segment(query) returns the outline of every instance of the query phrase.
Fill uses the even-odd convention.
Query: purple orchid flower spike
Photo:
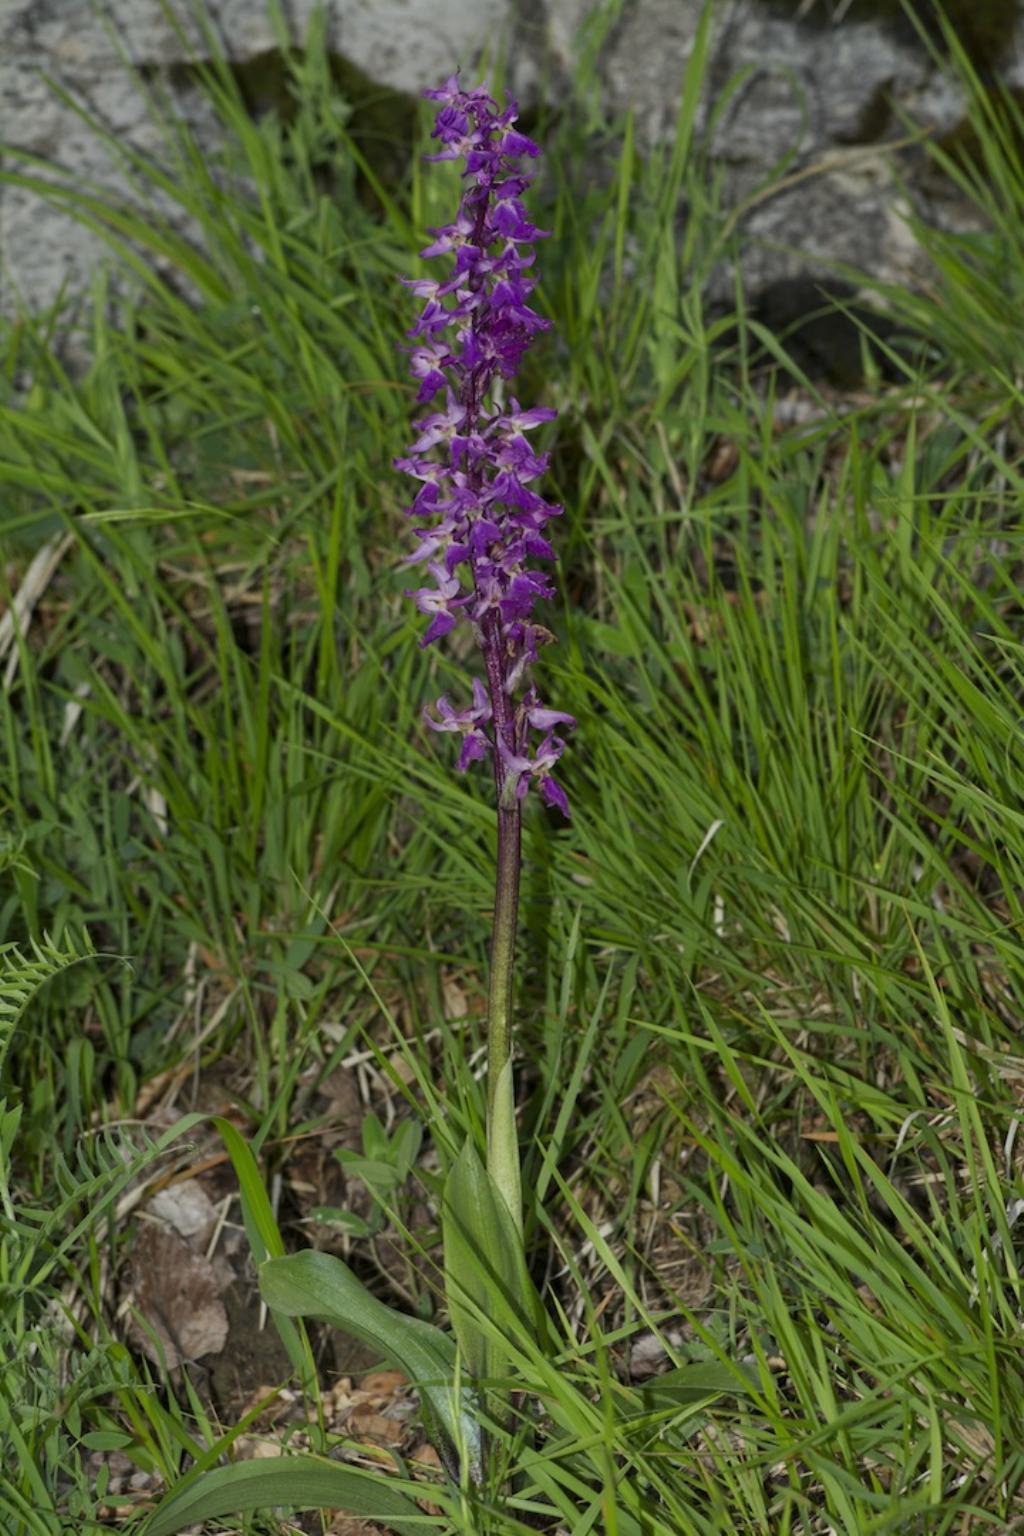
[[[493,385],[513,376],[530,340],[549,325],[527,303],[537,280],[532,255],[519,247],[547,235],[529,220],[520,199],[533,178],[519,163],[539,155],[538,145],[514,128],[518,110],[512,101],[502,113],[484,86],[463,90],[457,73],[424,96],[440,104],[433,135],[443,147],[430,160],[464,159],[463,194],[453,222],[430,231],[434,239],[420,254],[453,258],[448,280],[402,279],[426,303],[410,332],[411,375],[418,381],[417,404],[427,404],[444,389],[446,405],[416,422],[417,439],[395,467],[423,482],[408,514],[435,521],[414,531],[419,544],[407,563],[425,562],[434,584],[407,593],[431,621],[420,643],[427,645],[449,633],[461,618],[472,625],[484,658],[490,707],[484,716],[475,684],[473,707],[460,711],[442,697],[430,726],[463,734],[459,769],[480,758],[492,759],[500,807],[507,804],[506,781],[514,776],[517,805],[534,783],[546,803],[569,815],[568,800],[549,772],[565,743],[550,734],[552,723],[573,729],[572,716],[540,707],[534,686],[521,694],[529,667],[550,633],[532,620],[536,602],[554,597],[552,582],[528,562],[555,558],[543,529],[561,510],[528,487],[547,470],[548,454],[534,453],[524,435],[557,416],[548,406],[523,407],[514,395],[503,408]]]

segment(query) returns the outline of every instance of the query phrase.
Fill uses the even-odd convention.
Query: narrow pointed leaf
[[[224,1118],[216,1116],[214,1123],[221,1135],[239,1181],[242,1217],[256,1267],[269,1256],[284,1256],[284,1245],[262,1177],[252,1149],[232,1124]],[[271,1307],[272,1319],[293,1367],[302,1382],[304,1391],[312,1398],[316,1395],[316,1369],[308,1341],[289,1317]]]

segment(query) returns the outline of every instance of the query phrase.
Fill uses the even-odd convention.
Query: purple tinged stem
[[[488,989],[487,1117],[489,1166],[492,1161],[491,1137],[496,1121],[496,1107],[502,1072],[511,1057],[515,943],[517,934],[521,855],[521,800],[506,793],[508,770],[500,752],[492,752],[497,808],[497,856]],[[514,749],[515,733],[513,705],[506,686],[503,637],[499,614],[492,608],[481,625],[483,655],[491,704],[495,740],[500,736]],[[466,411],[465,429],[468,435],[477,430],[480,416],[479,370],[473,370],[468,381],[466,398],[460,401]],[[473,234],[473,244],[481,243],[489,199],[481,198]],[[510,1213],[520,1231],[523,1223],[521,1203],[507,1187],[502,1194],[514,1207]],[[480,467],[469,476],[477,490],[484,477]],[[470,325],[476,332],[478,321],[476,313]],[[481,281],[474,276],[469,284],[479,286]]]
[[[508,770],[500,752],[493,752],[497,813],[497,857],[488,996],[488,1044],[487,1119],[489,1138],[496,1121],[495,1111],[502,1072],[511,1055],[514,960],[517,927],[521,855],[521,799],[506,792]],[[500,619],[492,610],[484,624],[484,657],[492,703],[494,731],[512,740],[512,710],[505,687],[501,653]],[[522,1226],[521,1208],[510,1211],[518,1227]]]

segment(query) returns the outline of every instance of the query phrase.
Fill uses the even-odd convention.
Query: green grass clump
[[[548,332],[518,391],[561,411],[552,439],[562,590],[548,694],[580,721],[565,767],[575,820],[562,831],[536,813],[526,832],[519,1021],[528,1242],[559,1336],[555,1358],[522,1339],[512,1349],[535,1431],[506,1429],[509,1477],[490,1499],[429,1489],[449,1532],[826,1533],[1005,1531],[1024,1519],[1019,1020],[1024,999],[1024,629],[1022,625],[1020,320],[1000,296],[1024,287],[1024,192],[1009,130],[969,72],[985,173],[936,160],[980,206],[992,233],[970,241],[918,230],[935,257],[934,282],[900,316],[933,343],[926,370],[891,356],[897,384],[847,398],[822,393],[744,311],[707,323],[704,281],[732,249],[692,127],[704,57],[692,60],[673,146],[641,156],[628,119],[585,137],[572,110],[534,121],[553,171],[535,193]],[[99,280],[80,326],[88,367],[68,372],[54,343],[62,318],[23,318],[3,331],[0,400],[5,688],[0,692],[0,1334],[0,1511],[10,1536],[139,1525],[145,1493],[110,1504],[97,1459],[117,1449],[157,1487],[225,1456],[238,1435],[194,1383],[129,1349],[118,1288],[146,1195],[169,1159],[184,1173],[202,1122],[169,1128],[176,1113],[229,1106],[276,1197],[327,1126],[317,1090],[358,1069],[364,1109],[424,1119],[430,1147],[390,1216],[399,1265],[372,1240],[350,1250],[414,1311],[437,1309],[436,1180],[483,1109],[477,1076],[493,834],[485,782],[457,777],[418,714],[462,665],[420,650],[397,563],[408,545],[392,457],[403,449],[413,402],[397,347],[411,318],[403,288],[422,230],[451,212],[445,175],[422,176],[415,141],[404,180],[384,180],[353,130],[315,35],[294,68],[294,109],[253,122],[226,66],[202,72],[227,134],[217,159],[169,117],[163,160],[128,167],[189,214],[191,235],[22,163],[6,171],[110,238],[121,297]],[[299,1195],[278,1214],[289,1248],[306,1244]],[[640,1373],[642,1355],[658,1369],[701,1365],[704,1386]],[[329,1432],[309,1380],[314,1450],[352,1441]]]

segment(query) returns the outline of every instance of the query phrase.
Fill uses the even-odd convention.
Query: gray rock
[[[744,279],[754,295],[777,280],[845,263],[887,282],[912,283],[924,270],[921,254],[908,229],[898,179],[918,182],[924,153],[893,152],[891,141],[906,138],[900,111],[929,132],[946,132],[965,114],[964,94],[939,70],[922,46],[898,39],[882,21],[846,19],[842,25],[825,29],[767,12],[760,0],[732,0],[717,7],[709,77],[697,126],[708,128],[712,163],[722,179],[722,205],[735,212],[743,238]],[[607,63],[607,78],[616,107],[639,103],[637,122],[641,138],[650,144],[670,135],[685,66],[701,9],[699,0],[642,0],[620,29]],[[713,286],[723,297],[732,291],[732,275],[723,271]]]
[[[22,170],[21,152],[55,162],[54,180],[124,194],[127,184],[124,168],[57,91],[66,92],[109,130],[117,147],[160,157],[164,136],[135,69],[156,77],[178,111],[212,150],[221,138],[216,116],[205,99],[174,67],[202,61],[210,52],[185,3],[178,6],[180,29],[171,24],[159,0],[0,0],[0,141],[15,151],[4,156],[4,170]],[[495,39],[510,15],[506,0],[328,0],[328,45],[381,83],[413,94]],[[106,250],[101,238],[31,191],[0,185],[0,312],[12,313],[23,303],[30,311],[51,304],[63,291],[81,291]],[[241,64],[273,49],[280,42],[265,0],[210,0],[208,8],[227,58]],[[290,0],[287,11],[292,41],[304,40],[316,0]],[[171,199],[156,200],[163,211],[175,211]],[[178,213],[180,226],[188,233],[188,220]]]
[[[903,149],[895,161],[889,143],[903,134],[896,108],[934,131],[948,132],[964,113],[963,99],[917,41],[858,9],[858,0],[837,6],[840,25],[806,24],[807,0],[787,11],[758,0],[719,0],[714,12],[711,69],[697,125],[707,131],[726,205],[735,209],[743,238],[744,276],[753,292],[799,273],[849,264],[889,281],[913,282],[922,270],[921,256],[907,230],[895,171],[908,178],[927,210],[938,194],[922,174],[923,154]],[[16,148],[3,164],[17,171],[20,152],[59,164],[58,179],[124,192],[127,179],[117,149],[161,155],[161,130],[131,65],[158,81],[203,142],[216,149],[220,130],[209,105],[178,68],[207,56],[201,31],[184,13],[180,29],[170,24],[158,0],[0,0],[0,138]],[[564,96],[576,69],[578,40],[586,29],[593,39],[603,12],[595,0],[327,0],[328,46],[376,82],[411,95],[463,62],[470,69],[480,49],[509,42],[511,84],[527,101],[540,88]],[[607,15],[598,68],[611,111],[634,107],[640,144],[662,142],[671,132],[701,10],[701,0],[618,0]],[[27,190],[0,186],[0,311],[46,306],[65,288],[81,291],[104,251],[99,237]],[[265,0],[208,0],[227,57],[244,64],[280,42]],[[114,153],[98,141],[48,79],[82,103],[111,131]],[[286,11],[294,40],[302,40],[314,7],[313,0],[290,0]],[[946,201],[939,211],[946,222],[967,221],[969,213]],[[724,270],[715,280],[724,295],[732,281]],[[1023,66],[1010,56],[1008,79]]]

